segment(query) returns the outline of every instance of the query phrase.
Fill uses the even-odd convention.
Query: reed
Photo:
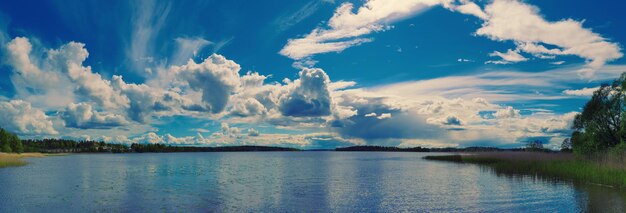
[[[613,186],[621,188],[626,188],[626,171],[622,166],[618,166],[614,163],[606,163],[606,161],[601,161],[586,159],[577,159],[568,154],[536,153],[512,152],[514,153],[482,153],[461,155],[426,156],[425,159],[463,163],[469,163],[487,166],[497,173],[516,175],[536,175],[548,178],[555,178],[567,180],[571,180],[575,182]]]
[[[28,164],[28,162],[24,161],[24,158],[29,157],[42,157],[46,156],[46,155],[39,153],[24,153],[20,154],[10,153],[0,153],[0,168],[10,167],[21,166]]]

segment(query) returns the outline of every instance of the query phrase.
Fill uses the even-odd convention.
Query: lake
[[[0,169],[0,212],[89,212],[98,211],[153,212],[160,211],[193,212],[412,212],[434,211],[455,212],[524,212],[528,211],[551,212],[608,211],[624,212],[626,197],[622,191],[600,186],[578,185],[565,181],[547,180],[535,177],[502,175],[481,166],[422,160],[423,156],[434,153],[362,152],[240,152],[236,153],[155,153],[133,154],[77,154],[66,156],[38,158],[30,158],[27,166]]]

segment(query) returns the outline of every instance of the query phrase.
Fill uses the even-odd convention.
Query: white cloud
[[[12,100],[7,102],[0,102],[0,127],[12,132],[29,135],[43,135],[58,134],[58,132],[54,129],[52,121],[50,121],[43,111],[32,107],[30,103],[20,100]]]
[[[133,72],[144,74],[147,70],[149,74],[149,68],[154,62],[153,54],[156,48],[156,37],[166,23],[166,21],[172,8],[172,3],[161,4],[153,1],[135,1],[131,3],[132,15],[131,22],[132,29],[128,39],[130,39],[128,47],[125,51]]]
[[[247,131],[247,135],[252,137],[256,137],[260,135],[259,131],[253,128],[249,128]]]
[[[178,47],[174,53],[169,59],[169,64],[174,65],[181,65],[191,58],[197,56],[198,52],[206,46],[213,43],[209,41],[199,37],[179,37],[174,39]]]
[[[93,109],[92,105],[85,103],[73,104],[72,102],[66,109],[66,110],[60,113],[60,117],[64,120],[67,127],[82,128],[82,129],[101,128],[110,128],[130,124],[126,120],[124,116],[115,114],[98,112]]]
[[[17,97],[25,100],[39,106],[47,106],[62,107],[74,100],[73,91],[74,89],[68,77],[57,72],[49,72],[50,68],[46,67],[40,68],[38,61],[45,60],[30,56],[32,55],[33,47],[28,38],[18,37],[7,43],[4,50],[6,54],[3,60],[14,70],[11,76],[11,81],[15,89]]]
[[[229,111],[231,115],[244,117],[258,115],[262,115],[266,113],[267,111],[264,105],[256,99],[254,98],[249,98],[245,99],[235,99],[232,104],[232,106]]]
[[[594,92],[598,90],[599,88],[600,87],[596,87],[588,88],[586,87],[581,89],[575,90],[569,90],[571,89],[565,90],[564,89],[563,94],[573,96],[592,96]]]
[[[190,130],[202,133],[206,133],[210,132],[209,130],[201,128],[194,128]]]
[[[299,72],[300,78],[291,84],[291,88],[287,94],[281,98],[279,107],[282,114],[286,116],[302,117],[313,116],[322,116],[331,114],[331,106],[332,102],[329,88],[330,80],[327,74],[323,70],[315,68],[311,69],[306,68]]]
[[[178,74],[181,79],[188,83],[189,86],[194,90],[202,92],[202,101],[210,106],[210,112],[217,113],[222,112],[226,106],[231,95],[233,94],[240,83],[239,75],[240,65],[220,55],[214,54],[207,58],[200,64],[195,63],[193,60],[189,60],[187,64],[179,67],[173,67],[172,71]]]
[[[515,118],[520,117],[520,110],[514,109],[513,107],[509,106],[505,107],[507,108],[500,109],[496,111],[493,115],[496,118],[502,119],[505,118]]]
[[[391,118],[391,113],[381,113],[380,115],[375,118],[379,119],[384,119]]]
[[[459,0],[458,2],[461,4],[452,4],[446,5],[447,8],[461,13],[464,14],[473,15],[479,18],[484,20],[488,18],[488,15],[475,3],[470,0]]]
[[[451,76],[437,78],[424,80],[401,82],[367,88],[360,88],[368,92],[373,92],[387,96],[398,96],[416,99],[422,99],[431,96],[437,96],[449,98],[463,98],[467,99],[478,98],[484,98],[492,102],[528,101],[529,100],[553,100],[569,98],[561,92],[565,84],[575,83],[584,84],[590,81],[578,78],[577,74],[580,67],[569,67],[537,72],[495,71],[478,74]],[[596,71],[595,81],[605,81],[614,79],[620,76],[626,67],[624,66],[608,65]]]
[[[70,42],[57,49],[51,49],[45,52],[45,57],[38,57],[35,54],[31,55],[32,45],[27,38],[17,37],[7,44],[7,58],[8,63],[13,69],[13,74],[11,80],[16,90],[19,97],[42,106],[51,107],[64,107],[68,104],[72,103],[77,98],[82,98],[91,100],[106,108],[113,108],[122,107],[128,104],[128,100],[123,97],[111,88],[110,81],[103,79],[101,75],[93,72],[89,66],[83,68],[82,64],[89,55],[83,44],[75,42]]]
[[[556,62],[551,62],[551,64],[556,65],[561,65],[565,63],[565,61],[554,61]]]
[[[429,123],[443,125],[460,126],[464,123],[461,120],[461,119],[454,115],[448,115],[447,117],[437,118],[430,118],[427,120]]]
[[[603,66],[605,63],[622,57],[621,48],[615,43],[609,42],[606,38],[583,27],[581,22],[569,19],[552,22],[545,20],[539,13],[539,9],[531,5],[515,0],[496,0],[486,6],[484,10],[486,16],[482,15],[477,16],[485,19],[482,27],[476,31],[476,35],[485,36],[493,40],[502,41],[508,40],[516,42],[520,50],[533,54],[544,55],[575,55],[590,61],[585,69],[581,69],[581,74],[587,77],[593,76],[593,72]],[[544,44],[556,46],[556,48],[550,49],[546,48]]]
[[[361,36],[380,31],[386,30],[390,28],[390,23],[406,18],[443,2],[449,2],[449,0],[408,0],[396,1],[392,4],[384,0],[368,0],[353,13],[354,5],[351,3],[344,3],[338,7],[326,26],[317,28],[302,38],[290,39],[285,47],[279,53],[283,55],[297,60],[321,53],[340,52],[347,48],[372,41],[372,38],[358,38]]]
[[[294,12],[290,14],[286,14],[279,17],[275,20],[273,25],[276,27],[276,32],[282,32],[306,19],[315,13],[319,8],[324,1],[319,1],[315,0],[309,2]]]
[[[159,143],[163,143],[165,142],[163,137],[158,135],[154,132],[149,132],[143,135],[132,139],[131,141],[137,143],[143,143],[150,144]]]
[[[75,93],[89,98],[106,108],[113,108],[123,106],[128,104],[128,100],[112,89],[110,81],[103,79],[101,75],[92,71],[90,67],[83,67],[82,64],[89,55],[88,51],[84,48],[85,44],[74,42],[69,42],[68,44],[62,45],[58,50],[50,50],[48,53],[48,61],[56,66],[53,67],[60,69],[59,71],[67,74],[75,84]]]
[[[390,24],[398,20],[409,17],[434,6],[440,5],[453,11],[478,17],[484,24],[476,31],[476,35],[483,36],[496,41],[514,41],[518,48],[503,53],[495,51],[490,55],[502,57],[503,60],[487,62],[498,64],[514,63],[529,60],[519,52],[525,52],[542,59],[553,59],[557,55],[574,55],[588,60],[587,67],[579,70],[579,74],[586,77],[592,77],[596,71],[608,62],[622,57],[621,47],[589,29],[583,27],[581,22],[569,19],[552,22],[544,19],[539,13],[539,9],[533,6],[517,0],[495,0],[487,4],[484,9],[472,1],[468,0],[412,0],[394,1],[393,5],[383,0],[368,0],[354,12],[354,5],[350,3],[345,3],[338,7],[326,26],[318,27],[302,38],[289,39],[287,43],[279,53],[295,60],[310,60],[310,56],[321,53],[340,52],[347,48],[372,41],[372,39],[362,37],[374,32],[384,31],[391,28]],[[550,49],[546,46],[556,46]]]
[[[495,57],[499,57],[503,60],[493,61],[489,61],[485,63],[504,64],[514,63],[521,62],[529,60],[528,59],[521,55],[518,50],[513,50],[509,49],[506,53],[495,51],[494,52],[489,54],[489,56]]]

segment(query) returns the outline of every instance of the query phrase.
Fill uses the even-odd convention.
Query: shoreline
[[[497,173],[512,175],[534,175],[541,176],[545,178],[554,178],[564,180],[570,180],[578,183],[607,186],[622,189],[626,189],[626,169],[597,161],[577,159],[571,154],[547,153],[541,153],[508,152],[504,153],[479,153],[457,154],[430,156],[422,157],[426,160],[474,164],[488,167]]]
[[[38,158],[52,156],[62,156],[67,155],[70,153],[53,154],[34,152],[31,152],[27,153],[19,153],[21,154],[13,153],[0,153],[0,168],[24,166],[28,164],[28,162],[22,159],[27,158]]]

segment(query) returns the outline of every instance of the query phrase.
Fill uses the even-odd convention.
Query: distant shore
[[[479,153],[427,156],[423,158],[427,160],[443,161],[459,163],[468,163],[486,166],[498,173],[516,175],[538,175],[547,178],[554,178],[566,180],[587,184],[601,185],[622,188],[626,188],[626,168],[623,164],[598,160],[593,160],[577,159],[573,154],[567,153],[550,153],[528,152],[479,152]]]

